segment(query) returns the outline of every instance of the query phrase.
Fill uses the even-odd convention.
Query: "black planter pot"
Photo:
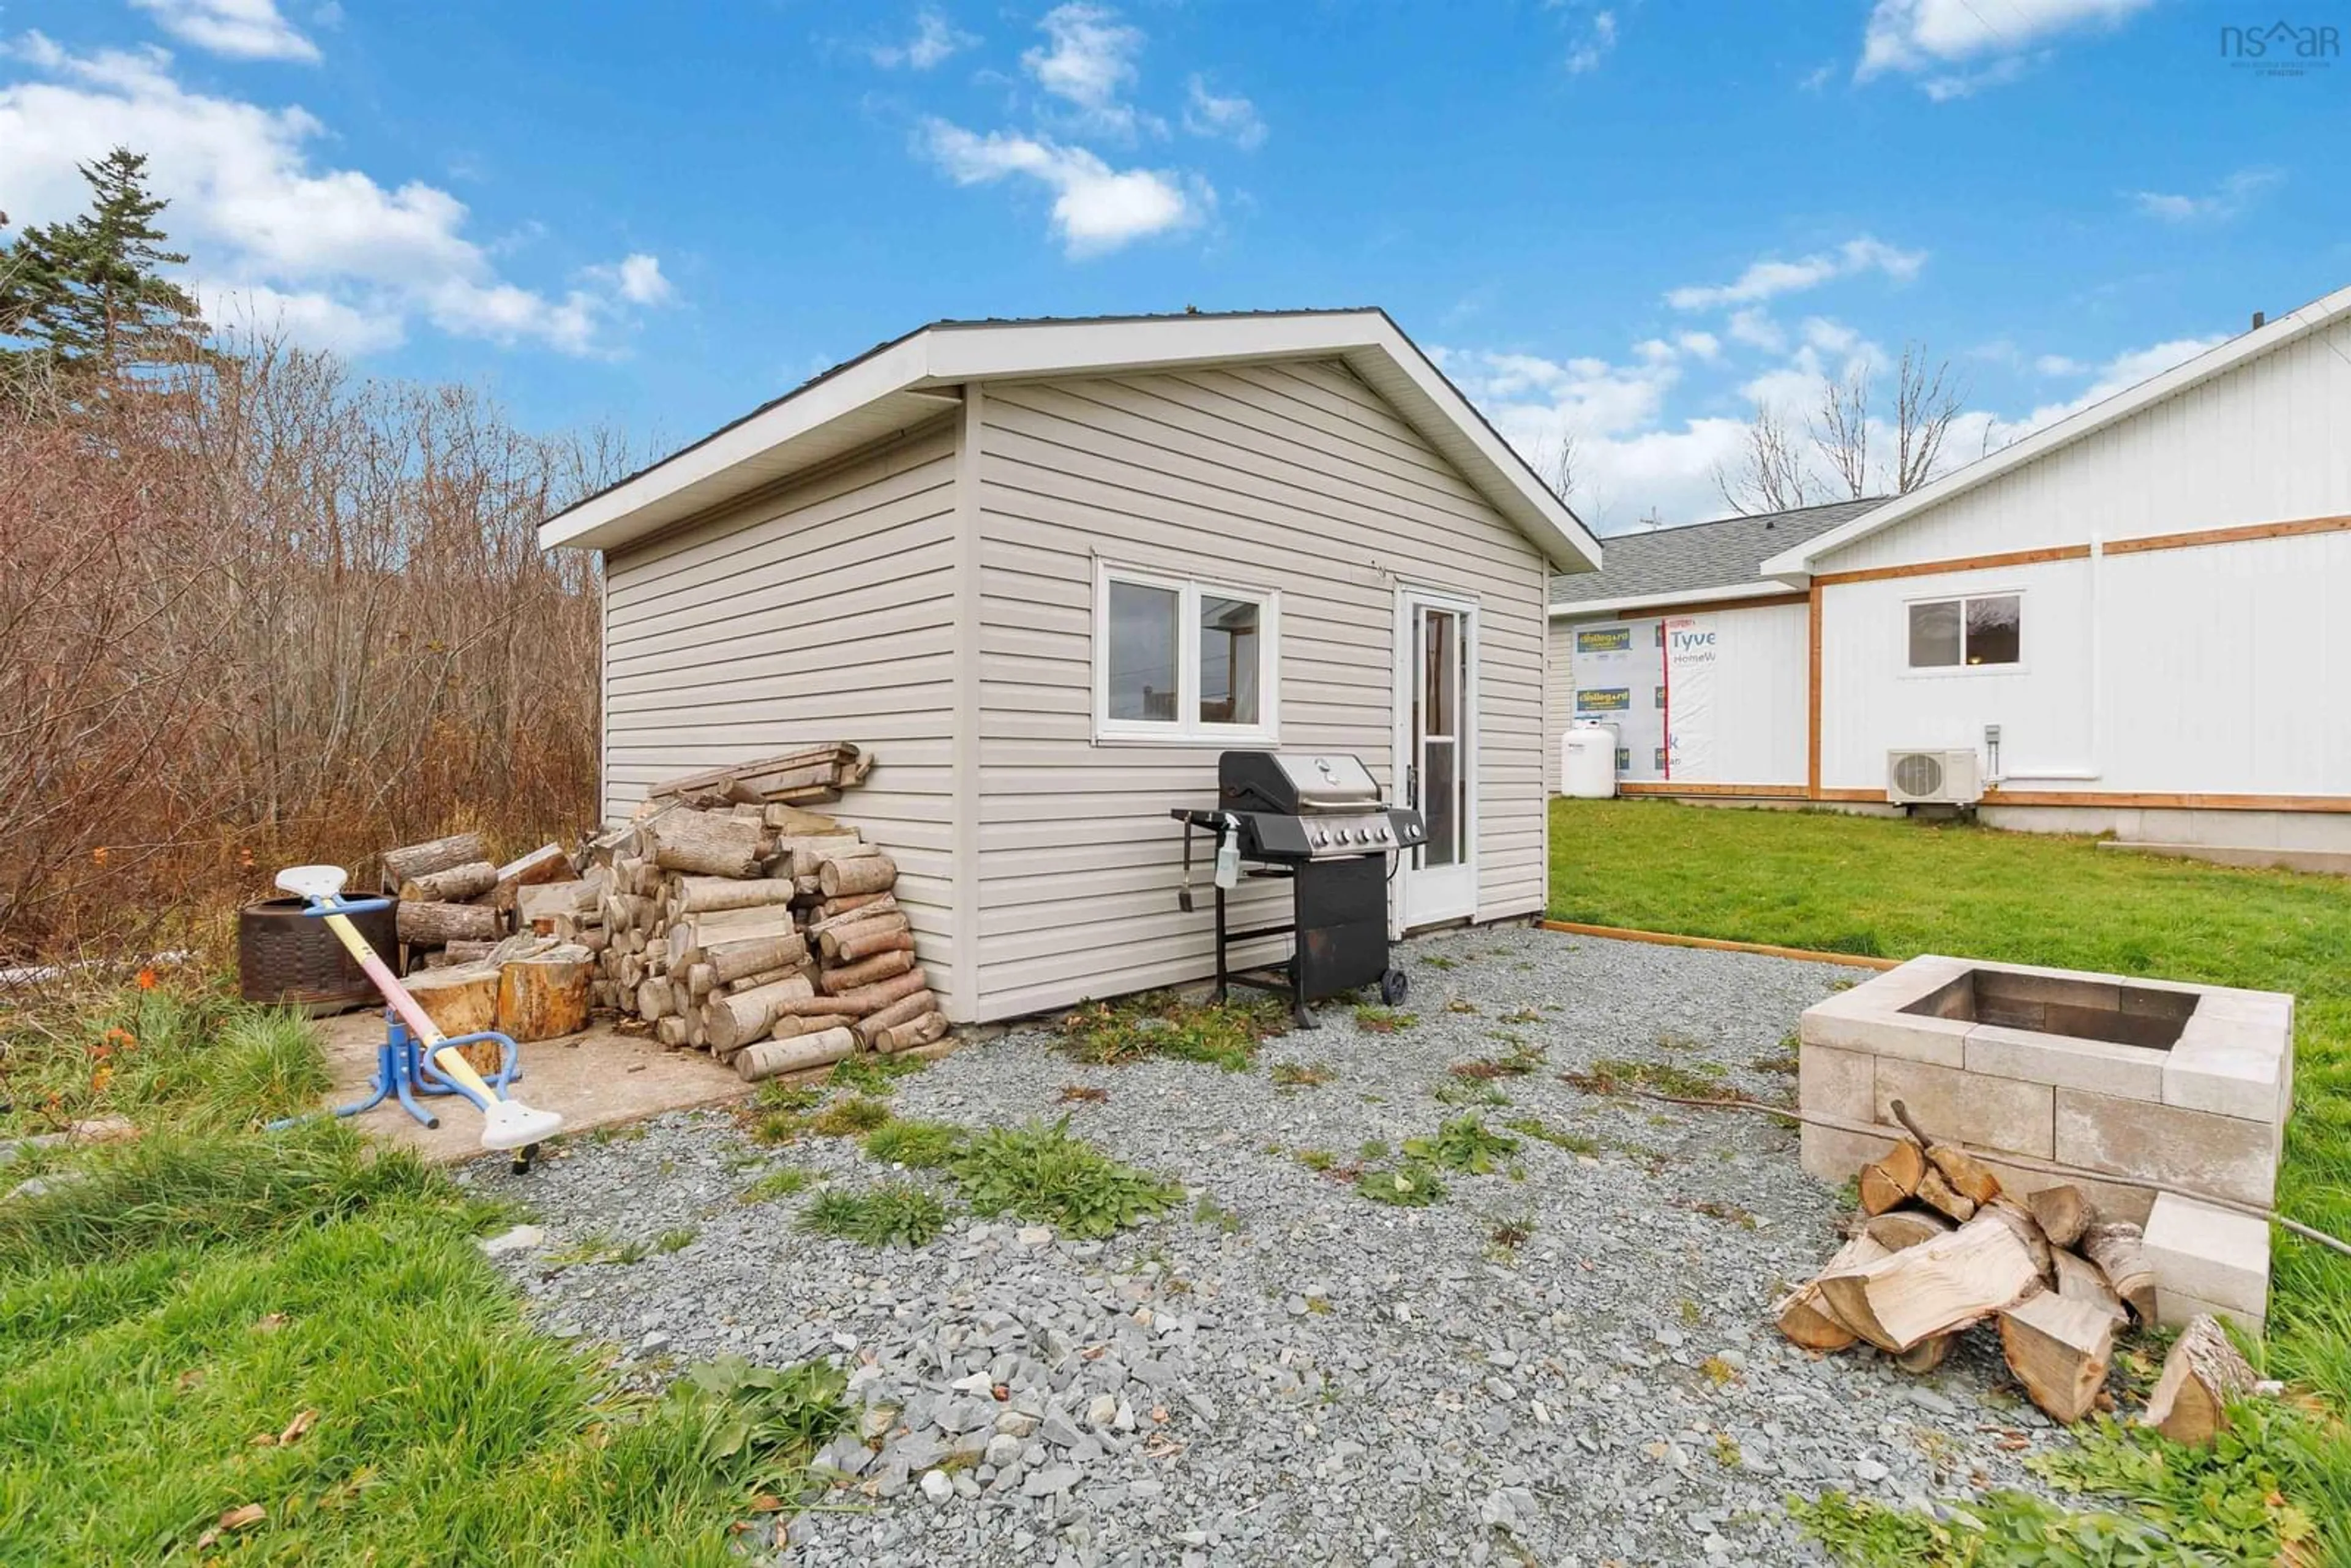
[[[379,1002],[379,993],[323,919],[308,914],[305,900],[289,896],[252,903],[240,910],[238,926],[238,967],[241,997],[249,1001],[298,1007],[319,1017]],[[396,906],[354,914],[348,918],[397,974]]]

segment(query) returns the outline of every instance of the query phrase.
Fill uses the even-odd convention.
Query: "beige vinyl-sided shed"
[[[897,857],[922,959],[956,1022],[985,1021],[1201,977],[1213,970],[1211,915],[1177,907],[1181,831],[1167,808],[1213,802],[1218,753],[1248,747],[1358,754],[1394,800],[1418,797],[1433,841],[1390,881],[1395,929],[1537,913],[1546,899],[1545,635],[1550,575],[1597,569],[1597,543],[1382,310],[1354,310],[932,324],[875,349],[542,524],[542,547],[601,549],[604,558],[602,810],[619,820],[661,779],[818,739],[856,740],[878,761],[838,810]]]

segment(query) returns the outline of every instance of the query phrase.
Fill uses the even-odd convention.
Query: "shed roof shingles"
[[[1604,570],[1595,573],[1554,576],[1550,601],[1555,606],[1750,586],[1763,593],[1771,586],[1761,580],[1761,563],[1884,504],[1886,497],[1872,497],[1769,514],[1732,517],[1655,530],[1603,537]]]

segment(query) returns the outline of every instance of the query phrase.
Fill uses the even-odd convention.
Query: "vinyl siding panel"
[[[995,1019],[1200,977],[1214,967],[1206,862],[1195,861],[1200,911],[1176,908],[1181,836],[1166,809],[1213,798],[1217,748],[1093,742],[1092,696],[1096,560],[1280,591],[1280,746],[1352,752],[1393,792],[1393,601],[1399,582],[1474,595],[1481,612],[1479,918],[1532,912],[1543,904],[1544,565],[1534,549],[1377,396],[1335,362],[989,385],[982,410],[977,662],[979,1016]],[[1249,888],[1234,918],[1249,924],[1287,907],[1286,887]]]
[[[903,869],[897,894],[909,910],[920,956],[943,995],[954,985],[952,865],[955,609],[954,426],[945,420],[878,445],[774,494],[718,514],[607,559],[605,816],[622,820],[660,779],[814,741],[850,739],[877,758],[867,781],[831,810],[888,850]]]

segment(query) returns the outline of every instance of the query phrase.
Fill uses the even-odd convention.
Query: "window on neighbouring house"
[[[1278,597],[1272,592],[1103,566],[1098,583],[1095,728],[1100,738],[1227,744],[1273,740]]]
[[[1908,606],[1908,666],[1916,670],[2017,664],[2021,660],[2021,594],[1998,594],[1911,602]]]

